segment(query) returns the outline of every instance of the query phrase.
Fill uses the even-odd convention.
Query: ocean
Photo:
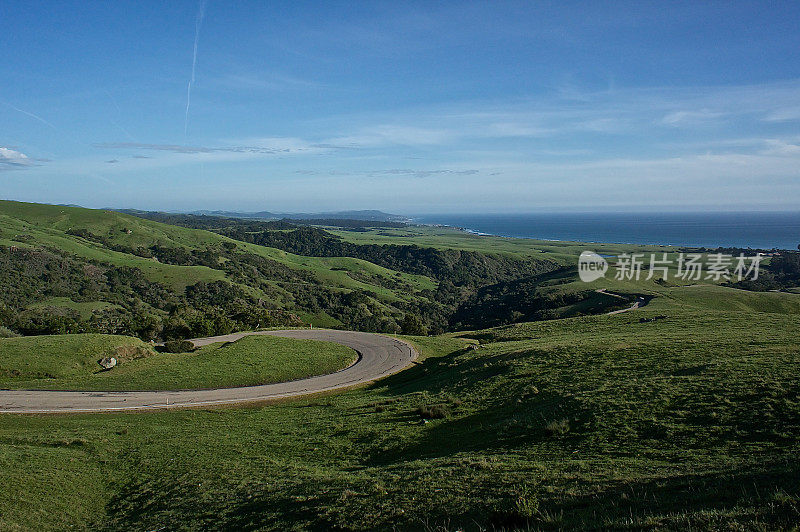
[[[714,248],[719,247],[732,247],[768,249],[778,248],[796,250],[800,241],[800,212],[749,212],[743,213],[580,213],[539,214],[423,215],[414,217],[414,222],[428,224],[439,224],[463,228],[473,232],[509,237],[589,242],[639,244],[657,244]]]

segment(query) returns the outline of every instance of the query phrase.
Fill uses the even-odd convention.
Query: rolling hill
[[[798,315],[673,307],[666,319],[641,322],[663,311],[651,309],[613,316],[588,316],[522,324],[435,337],[410,337],[423,356],[413,368],[356,391],[262,406],[145,413],[60,416],[4,416],[0,425],[0,524],[5,529],[86,527],[96,529],[156,529],[163,528],[403,530],[620,529],[791,529],[800,518],[800,488],[796,457],[800,431],[800,357],[795,336],[800,327]]]
[[[800,352],[795,338],[800,327],[800,293],[744,290],[724,283],[602,279],[588,285],[576,280],[575,262],[583,244],[485,238],[436,227],[378,228],[356,232],[207,217],[172,217],[165,223],[109,211],[4,202],[0,204],[0,286],[2,293],[0,340],[0,386],[136,389],[186,382],[198,387],[240,384],[305,374],[348,362],[345,351],[286,372],[285,362],[307,348],[292,341],[274,342],[266,349],[276,358],[253,370],[261,345],[210,346],[193,353],[158,355],[142,339],[195,336],[242,328],[313,324],[405,333],[422,355],[410,369],[367,386],[342,393],[267,405],[148,413],[59,416],[4,416],[0,418],[0,529],[274,529],[410,530],[613,529],[791,529],[800,519],[800,487],[796,456],[800,449]],[[109,373],[96,374],[96,355],[100,353],[134,354]],[[636,251],[677,254],[672,248],[592,245],[608,257]],[[606,316],[608,310],[627,307],[639,295],[649,302],[635,311]]]

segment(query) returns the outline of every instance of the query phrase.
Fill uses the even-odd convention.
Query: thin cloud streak
[[[254,73],[233,73],[205,81],[206,86],[210,86],[225,90],[245,90],[250,91],[255,90],[280,91],[310,89],[318,89],[322,88],[331,89],[327,85],[314,81],[304,79],[276,72],[258,72]]]
[[[132,142],[136,142],[137,140],[127,129],[122,126],[113,118],[109,117],[110,122],[117,128],[127,136]],[[105,92],[116,109],[118,114],[118,115],[122,115],[122,111],[116,100],[113,96],[109,90],[105,90]]]
[[[453,170],[455,169],[414,169],[402,168],[400,169],[372,170],[368,171],[343,171],[331,170],[327,171],[309,170],[296,170],[294,174],[309,176],[361,176],[374,177],[397,176],[403,176],[421,178],[452,175],[469,176],[481,173],[479,170],[475,169]]]
[[[188,133],[188,123],[190,107],[192,87],[195,81],[195,77],[197,60],[198,48],[200,32],[202,24],[205,14],[206,0],[201,0],[196,20],[195,35],[193,51],[193,58],[192,63],[191,76],[187,86],[187,97],[185,113],[184,136],[185,138]]]
[[[54,125],[41,117],[35,114],[25,110],[19,108],[7,102],[3,101],[2,103],[14,110],[18,112],[33,118],[38,121],[46,125],[54,130],[58,131],[58,128]]]
[[[94,147],[104,149],[136,149],[169,152],[183,154],[236,153],[267,154],[296,153],[294,152],[312,151],[319,148],[317,146],[295,141],[295,139],[274,139],[278,141],[284,140],[284,143],[275,142],[279,145],[240,145],[215,147],[203,146],[194,146],[171,144],[139,143],[135,142],[100,143],[93,144]]]

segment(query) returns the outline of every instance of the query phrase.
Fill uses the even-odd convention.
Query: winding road
[[[409,366],[417,358],[417,352],[410,344],[394,338],[369,333],[319,329],[309,330],[289,330],[240,333],[192,340],[196,347],[217,342],[234,341],[248,335],[267,335],[334,342],[354,349],[359,355],[358,360],[350,366],[335,373],[280,383],[243,387],[197,390],[112,392],[108,391],[55,391],[33,390],[0,390],[0,413],[71,413],[195,407],[267,401],[346,388],[369,382],[395,373]]]
[[[614,315],[638,309],[642,307],[647,304],[647,300],[643,297],[637,295],[637,298],[631,306],[621,309],[605,313],[608,315]],[[620,295],[609,292],[605,288],[601,288],[601,289],[594,290],[598,293],[624,300],[626,300],[626,298]]]

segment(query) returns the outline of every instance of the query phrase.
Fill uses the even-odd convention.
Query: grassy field
[[[57,416],[0,416],[0,530],[88,528],[101,530],[304,529],[376,530],[633,529],[796,530],[800,519],[800,343],[800,293],[749,292],[702,281],[619,280],[610,275],[589,285],[565,276],[543,285],[553,295],[605,289],[613,293],[653,297],[644,308],[616,315],[582,316],[426,337],[407,337],[422,353],[417,365],[362,389],[263,405],[158,412]],[[329,344],[321,355],[317,343],[259,336],[178,355],[157,354],[148,344],[123,336],[72,335],[0,339],[0,387],[111,389],[199,388],[271,382],[339,369],[353,361],[353,351]],[[148,275],[178,289],[198,281],[225,278],[225,272],[197,266],[174,266],[117,252],[63,232],[81,227],[121,245],[218,246],[227,239],[213,233],[164,225],[112,212],[0,202],[0,245],[57,247],[87,258],[139,267]],[[610,256],[635,252],[676,253],[674,248],[508,239],[478,236],[446,228],[411,227],[360,232],[336,231],[348,241],[363,243],[405,243],[551,259],[571,267],[585,248]],[[438,286],[428,277],[402,274],[359,259],[305,257],[237,241],[237,248],[313,274],[314,280],[334,290],[370,289],[384,305],[411,300],[417,291]],[[59,297],[36,303],[91,313],[99,303]],[[589,311],[610,296],[598,293],[564,310],[565,314]],[[313,309],[301,316],[317,325],[337,325],[335,318]],[[98,372],[99,353],[118,356],[121,366],[107,372]],[[272,302],[279,306],[293,303],[285,286],[275,282]]]
[[[792,528],[800,518],[800,473],[795,456],[800,449],[800,349],[796,341],[800,316],[779,313],[698,309],[674,305],[667,318],[639,322],[663,314],[655,307],[615,316],[596,316],[532,323],[431,338],[409,338],[423,351],[420,365],[360,390],[257,407],[204,409],[173,412],[63,416],[2,416],[0,427],[0,529],[91,527],[103,529],[304,529],[308,528],[469,530],[510,528],[757,529]],[[55,492],[57,485],[74,488]],[[478,341],[480,349],[465,348]]]
[[[102,357],[115,356],[123,363],[135,357],[148,357],[156,354],[150,345],[135,338],[124,336],[93,334],[78,334],[74,335],[49,335],[0,339],[0,387],[21,387],[15,383],[30,383],[39,382],[43,385],[50,381],[59,381],[89,376],[101,369],[97,362]]]
[[[28,308],[56,307],[66,309],[70,309],[78,311],[83,318],[90,318],[93,312],[103,310],[114,308],[119,308],[119,306],[104,301],[76,302],[67,297],[53,297],[41,302],[31,304]]]
[[[546,258],[559,261],[565,264],[573,265],[576,258],[581,252],[588,249],[604,255],[617,255],[623,253],[641,252],[652,253],[675,252],[676,248],[669,246],[588,243],[499,237],[472,234],[456,228],[427,226],[411,226],[401,229],[373,229],[362,232],[328,229],[333,233],[350,242],[365,244],[415,244],[419,246],[502,253],[526,257],[543,258],[541,254],[547,254]]]
[[[0,387],[19,389],[108,390],[170,390],[227,387],[274,383],[337,371],[353,363],[357,357],[353,350],[337,344],[307,340],[297,340],[268,336],[250,336],[231,343],[217,343],[202,347],[193,352],[177,354],[159,353],[137,339],[127,337],[91,334],[78,335],[42,336],[0,339]],[[115,356],[120,362],[118,366],[103,372],[96,361],[103,356]]]

